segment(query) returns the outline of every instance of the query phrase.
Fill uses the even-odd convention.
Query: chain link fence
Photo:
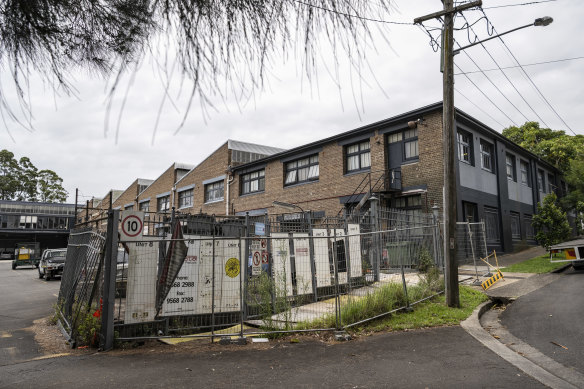
[[[408,307],[442,291],[444,287],[439,275],[443,265],[440,228],[435,216],[413,212],[378,208],[375,204],[364,212],[336,217],[323,217],[314,213],[293,213],[277,215],[217,217],[213,215],[147,214],[143,220],[140,240],[117,240],[117,229],[120,211],[109,211],[109,221],[72,232],[59,297],[58,311],[64,330],[73,342],[87,336],[83,329],[86,322],[101,323],[103,337],[116,337],[121,341],[150,338],[248,336],[267,333],[345,329]],[[103,225],[113,229],[109,234],[97,228]]]

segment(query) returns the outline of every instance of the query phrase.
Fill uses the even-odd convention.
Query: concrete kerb
[[[486,347],[502,358],[538,381],[547,386],[553,388],[568,388],[573,389],[579,387],[573,385],[569,382],[553,374],[526,358],[522,356],[494,338],[492,335],[483,328],[480,322],[481,315],[490,310],[495,303],[492,301],[487,301],[476,308],[471,315],[471,316],[461,323],[463,329]]]

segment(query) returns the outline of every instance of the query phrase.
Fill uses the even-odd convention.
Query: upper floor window
[[[493,172],[493,166],[494,168],[493,159],[493,145],[483,140],[480,141],[481,163],[481,168],[488,171]]]
[[[193,196],[194,190],[192,189],[187,189],[189,190],[185,190],[178,193],[178,202],[179,208],[187,208],[192,206],[193,204]]]
[[[149,206],[150,202],[149,201],[146,201],[139,203],[139,210],[145,212],[149,212]]]
[[[261,192],[265,190],[265,169],[241,175],[241,194],[247,194],[252,193]]]
[[[552,183],[554,182],[553,175],[549,174],[548,175],[548,189],[547,193],[552,193],[554,191],[555,185]]]
[[[157,199],[157,211],[160,212],[169,210],[170,202],[170,196],[168,195],[164,196]]]
[[[286,171],[285,185],[289,185],[317,180],[319,177],[319,161],[318,154],[315,155],[287,163],[285,167]]]
[[[462,131],[458,131],[458,156],[460,161],[470,164],[472,164],[472,136],[468,133]]]
[[[124,210],[133,210],[134,207],[133,204],[129,204],[131,205],[126,205],[124,208]]]
[[[537,173],[537,180],[538,190],[541,192],[545,193],[546,191],[545,184],[545,180],[544,173],[542,170],[538,170]]]
[[[366,141],[347,146],[346,149],[346,171],[349,172],[364,170],[370,168],[371,164],[370,142],[368,140]]]
[[[515,156],[514,156],[510,154],[506,154],[506,170],[507,178],[514,181],[517,181],[516,172],[516,165]]]
[[[223,180],[212,183],[205,184],[205,203],[211,202],[222,201],[224,197],[224,181]]]
[[[404,144],[404,159],[406,160],[418,158],[419,154],[418,141],[418,128],[414,129],[405,130],[403,134]]]
[[[520,163],[520,173],[521,183],[524,185],[531,187],[531,185],[529,177],[529,163],[525,161],[521,160]]]

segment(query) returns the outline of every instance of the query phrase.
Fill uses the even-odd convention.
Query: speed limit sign
[[[144,212],[136,211],[121,211],[121,241],[137,241],[142,240],[143,230],[143,224]]]

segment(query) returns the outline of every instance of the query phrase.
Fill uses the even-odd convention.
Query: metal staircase
[[[358,202],[356,206],[352,209],[352,213],[358,213],[367,203],[373,194],[378,193],[383,193],[400,192],[402,188],[401,181],[401,169],[398,168],[393,170],[372,172],[367,173],[363,179],[346,201],[347,204]],[[344,211],[341,208],[339,215]]]

